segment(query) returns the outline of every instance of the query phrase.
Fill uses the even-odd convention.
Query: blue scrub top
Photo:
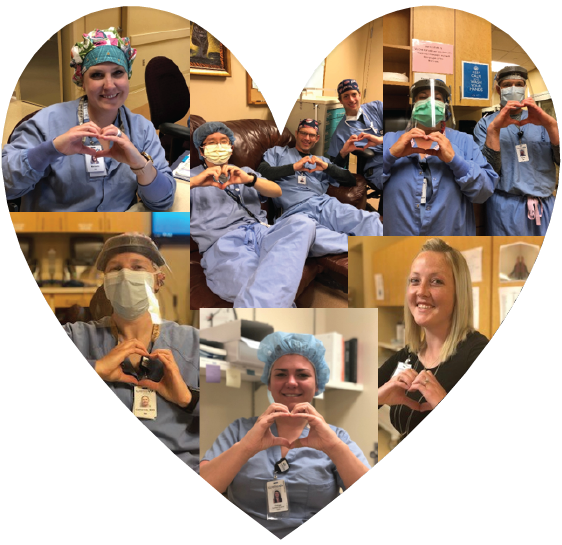
[[[285,212],[293,206],[309,199],[314,196],[327,194],[326,193],[330,184],[339,187],[339,184],[323,171],[317,171],[312,173],[303,171],[277,179],[275,183],[279,184],[282,190],[282,196],[272,200],[277,208],[282,208]],[[301,160],[302,156],[296,148],[282,147],[277,146],[266,151],[264,155],[263,160],[273,167],[276,167],[295,163]],[[328,158],[316,155],[319,159],[331,165],[331,161]],[[298,183],[298,176],[305,176],[306,184]]]
[[[384,203],[384,235],[394,235],[469,236],[477,234],[472,203],[483,203],[491,196],[500,178],[487,161],[470,135],[447,128],[445,134],[451,143],[456,156],[448,164],[433,156],[427,156],[427,163],[431,172],[433,192],[425,207],[423,222],[419,211],[424,177],[418,154],[397,159],[390,154],[390,149],[405,131],[387,133],[384,137],[383,193]]]
[[[158,175],[148,186],[138,185],[136,176],[129,166],[109,158],[104,158],[107,175],[103,177],[91,177],[86,169],[84,156],[80,154],[66,156],[56,150],[52,141],[78,124],[78,100],[53,105],[39,111],[31,118],[16,128],[11,141],[2,149],[2,169],[7,199],[22,198],[20,211],[124,211],[129,208],[137,192],[148,209],[164,211],[173,205],[176,183],[166,160],[163,148],[151,122],[142,116],[133,113],[123,106],[120,110],[125,133],[140,152],[144,151],[151,156]],[[118,126],[118,116],[113,124]]]
[[[246,225],[252,225],[257,222],[231,197],[225,191],[213,186],[192,188],[190,192],[190,202],[191,212],[190,229],[191,235],[197,243],[201,254],[205,251],[221,237],[230,231]],[[267,223],[267,216],[265,211],[261,209],[261,203],[267,201],[267,197],[261,196],[254,187],[249,187],[244,184],[234,184],[227,187],[239,196],[246,207],[262,222]],[[190,170],[190,179],[204,171],[202,164]],[[241,169],[250,174],[260,175],[248,167],[244,167]]]
[[[543,198],[550,197],[553,193],[556,183],[556,171],[551,143],[547,132],[544,127],[532,124],[528,124],[521,127],[513,125],[500,129],[501,171],[501,176],[497,189],[516,195],[528,195]],[[481,119],[474,130],[474,138],[481,151],[484,147],[489,125],[498,115],[499,111]],[[518,134],[520,130],[524,131],[520,142],[527,145],[529,161],[519,163],[515,147],[520,144]],[[523,109],[521,119],[525,119],[529,116],[527,111]]]
[[[357,121],[346,121],[345,117],[340,121],[332,136],[328,153],[332,157],[336,157],[351,135],[357,135],[363,132],[377,136],[383,136],[383,103],[379,101],[374,101],[360,105],[363,112],[363,122]],[[377,187],[382,188],[382,183],[380,179],[382,173],[383,155],[383,144],[369,149],[374,150],[375,156],[367,161],[365,165],[365,169],[374,168],[374,173],[367,178],[374,183]]]
[[[199,461],[199,432],[192,430],[194,417],[199,416],[199,405],[191,414],[157,394],[157,418],[153,420],[139,419],[154,435],[191,468],[198,471]],[[160,349],[167,349],[171,350],[185,383],[192,387],[199,387],[199,331],[191,327],[164,320],[160,328],[160,334],[153,346],[153,350]],[[78,322],[63,326],[69,337],[93,368],[96,361],[108,354],[117,344],[111,332],[110,317],[94,322]],[[120,382],[105,383],[132,412],[134,395],[134,385]]]
[[[281,539],[305,522],[327,505],[339,495],[339,489],[344,487],[335,465],[329,457],[321,451],[311,448],[289,449],[286,458],[291,468],[283,474],[278,474],[278,478],[286,481],[290,512],[282,514],[280,520],[267,520],[266,483],[274,479],[274,464],[281,459],[281,447],[275,446],[260,452],[251,458],[241,469],[227,489],[228,499],[247,514]],[[257,420],[257,416],[249,419],[238,419],[224,430],[204,456],[201,461],[210,461],[229,449],[249,432]],[[339,438],[346,444],[357,458],[370,470],[370,465],[361,450],[350,438],[345,430],[329,425]],[[310,428],[304,428],[299,438],[308,436]],[[279,436],[275,423],[270,429],[274,436]]]

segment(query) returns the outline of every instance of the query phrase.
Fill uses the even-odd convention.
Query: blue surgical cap
[[[308,359],[315,369],[317,388],[315,396],[322,393],[329,379],[330,371],[328,366],[324,358],[325,350],[323,343],[312,335],[280,332],[275,332],[265,337],[260,344],[257,355],[260,360],[265,363],[264,369],[261,380],[264,384],[268,384],[273,364],[282,356],[290,354],[298,354]]]
[[[212,134],[217,133],[225,134],[229,138],[231,145],[234,145],[235,139],[234,134],[223,122],[207,122],[196,129],[193,134],[193,142],[198,152],[201,146],[207,137]],[[200,152],[199,154],[200,158],[202,158]]]

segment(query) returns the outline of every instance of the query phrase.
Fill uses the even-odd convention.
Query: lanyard
[[[225,187],[225,192],[240,206],[257,222],[269,228],[268,224],[261,221],[242,203],[240,196],[233,193],[230,189],[226,188]]]
[[[82,125],[84,123],[89,122],[88,105],[88,100],[86,94],[80,98],[80,101],[78,107],[78,117],[79,125]],[[119,129],[125,134],[125,130],[121,115],[121,111],[119,107],[117,117],[118,115],[118,121]],[[87,137],[83,137],[82,141],[85,145],[86,138]]]
[[[114,317],[110,317],[110,323],[111,333],[118,345],[120,342],[119,338],[120,334],[117,326],[113,318]],[[158,338],[160,334],[160,324],[153,324],[152,328],[151,339],[151,348]]]
[[[350,125],[347,120],[347,115],[344,120],[345,124],[351,129],[355,132],[373,131],[374,134],[377,134],[379,132],[374,128],[372,120],[370,121],[365,112],[360,108],[357,118],[352,121],[358,121],[362,114],[365,125],[369,124],[369,127],[361,129],[359,129]]]

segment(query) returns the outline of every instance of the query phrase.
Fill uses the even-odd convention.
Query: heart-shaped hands
[[[138,380],[133,376],[124,373],[121,364],[124,360],[134,354],[141,356],[149,357],[150,355],[141,341],[134,339],[129,339],[115,346],[107,355],[95,362],[95,370],[102,379],[107,382],[120,382],[138,384]]]
[[[309,156],[305,156],[295,163],[293,165],[295,172],[300,171],[308,172],[323,171],[328,168],[328,163],[323,161],[315,156],[311,155]]]
[[[378,405],[404,405],[415,411],[425,412],[433,409],[440,403],[447,393],[430,370],[424,370],[419,373],[412,369],[407,369],[392,378],[378,389]],[[422,403],[416,401],[407,396],[407,392],[413,392],[418,390],[424,397],[426,401]]]
[[[207,168],[197,175],[191,178],[190,183],[190,188],[213,186],[223,190],[230,185],[239,184],[246,184],[252,182],[254,178],[250,175],[240,168],[233,165],[226,164],[221,166],[215,166]]]
[[[240,441],[240,445],[244,450],[248,459],[261,451],[277,445],[290,448],[290,443],[288,439],[281,437],[275,437],[271,431],[271,426],[275,423],[275,419],[281,417],[290,417],[290,411],[285,405],[278,403],[272,403],[266,410],[257,420],[252,428]]]
[[[307,420],[310,428],[308,436],[293,441],[289,446],[290,449],[307,447],[322,451],[327,455],[342,442],[336,434],[325,421],[322,415],[309,403],[304,403],[300,403],[294,406],[290,414],[290,418],[303,418]]]
[[[66,132],[58,136],[53,140],[53,144],[57,150],[65,155],[86,154],[94,156],[96,152],[95,150],[83,144],[82,140],[84,137],[97,138],[101,135],[101,129],[94,123],[92,121],[73,127]]]
[[[182,377],[172,352],[166,349],[158,349],[149,354],[142,342],[137,339],[129,339],[115,346],[106,356],[95,362],[95,370],[102,379],[107,382],[120,382],[133,384],[154,390],[167,400],[185,408],[191,402],[191,393]],[[147,379],[138,380],[133,376],[125,373],[121,365],[124,360],[135,354],[151,358],[158,358],[163,364],[163,377],[158,383]]]
[[[165,399],[181,407],[187,407],[191,401],[192,396],[180,372],[177,364],[171,350],[167,349],[157,349],[150,354],[150,358],[158,358],[163,364],[163,377],[158,383],[145,378],[137,382],[139,386],[151,389],[155,391]]]
[[[455,155],[453,148],[448,138],[442,133],[438,131],[428,134],[418,128],[414,128],[400,136],[400,137],[390,149],[390,154],[397,158],[405,157],[414,154],[432,155],[447,163],[451,162]]]
[[[535,102],[533,98],[528,97],[521,102],[521,107],[527,107],[528,111],[528,115],[526,119],[521,120],[519,124],[521,126],[528,124],[533,124],[545,127],[547,130],[552,129],[557,129],[557,124],[556,120],[541,109]]]
[[[141,154],[124,132],[113,125],[109,125],[101,129],[97,137],[100,142],[108,142],[113,144],[107,149],[96,152],[95,157],[109,157],[114,159],[120,163],[126,164],[133,169],[140,169],[146,165],[147,160]]]

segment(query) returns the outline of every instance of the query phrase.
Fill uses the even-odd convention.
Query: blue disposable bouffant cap
[[[261,342],[258,351],[258,358],[265,363],[264,369],[261,380],[264,384],[268,384],[273,364],[282,356],[290,354],[297,354],[306,358],[313,366],[315,370],[317,387],[316,395],[323,392],[329,379],[330,371],[328,366],[324,358],[325,352],[325,348],[322,342],[312,335],[280,332],[275,332],[265,337]]]

